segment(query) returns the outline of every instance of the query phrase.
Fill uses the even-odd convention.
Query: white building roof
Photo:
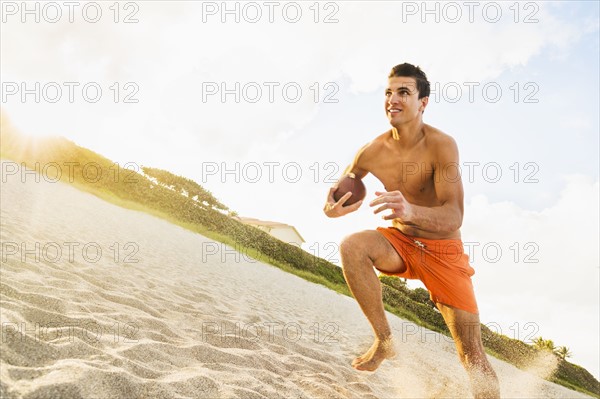
[[[236,217],[239,221],[245,224],[256,226],[263,226],[272,229],[278,228],[285,229],[291,229],[300,239],[304,243],[305,241],[295,227],[290,225],[278,222],[266,221],[261,220],[253,218],[245,217]]]

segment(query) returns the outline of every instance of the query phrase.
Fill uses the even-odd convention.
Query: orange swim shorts
[[[474,293],[471,277],[474,273],[474,269],[469,264],[469,256],[464,253],[463,242],[459,239],[445,239],[439,240],[408,236],[396,228],[392,227],[378,227],[377,229],[392,245],[403,260],[407,270],[402,273],[389,273],[379,270],[386,275],[397,276],[409,279],[418,279],[422,281],[429,291],[432,302],[439,302],[472,313],[479,313]]]

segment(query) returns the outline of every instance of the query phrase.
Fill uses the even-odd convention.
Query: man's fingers
[[[328,194],[328,203],[335,203],[334,194],[337,188],[333,187],[331,187]]]
[[[357,210],[362,204],[364,202],[361,200],[351,205],[344,207],[344,209],[347,209],[349,213],[350,212]]]
[[[389,192],[385,191],[381,192],[382,191],[375,191],[375,195],[379,197],[381,196],[392,195],[393,195],[393,192]]]
[[[384,205],[378,208],[374,211],[374,214],[377,214],[387,209],[389,209],[391,208],[389,204],[384,204]]]
[[[348,192],[342,196],[337,202],[335,205],[338,206],[338,205],[343,206],[345,202],[349,199],[352,194],[351,192]]]
[[[398,202],[398,198],[393,194],[389,193],[378,193],[382,195],[377,197],[377,198],[370,202],[370,206],[373,206],[384,203],[389,203]]]
[[[382,197],[379,197],[369,203],[369,206],[374,206],[379,204],[387,202],[386,201],[386,199]]]
[[[382,191],[384,192],[378,191],[376,191],[375,194],[378,198],[386,198],[384,197],[392,198],[396,198],[401,197],[399,198],[404,198],[404,196],[401,191],[397,190],[390,192]]]
[[[389,220],[397,218],[396,214],[394,213],[391,214],[386,216],[381,217],[385,220]]]
[[[326,203],[324,210],[328,216],[333,217],[337,217],[342,216],[355,211],[361,206],[363,202],[362,200],[358,201],[352,205],[344,206],[344,204],[350,197],[352,193],[349,192],[342,196],[338,202],[330,202]]]

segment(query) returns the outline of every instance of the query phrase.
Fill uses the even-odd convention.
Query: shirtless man
[[[354,360],[352,366],[359,370],[374,371],[382,361],[395,355],[390,327],[384,312],[380,282],[373,268],[385,274],[421,279],[430,292],[431,298],[443,316],[454,340],[460,360],[469,375],[472,392],[476,398],[499,398],[499,389],[497,377],[486,357],[481,339],[480,321],[470,277],[474,273],[463,250],[460,232],[463,216],[463,188],[457,166],[459,159],[457,146],[452,137],[423,122],[423,113],[428,103],[430,86],[426,76],[419,68],[407,63],[394,66],[389,76],[385,97],[384,108],[392,129],[379,136],[359,150],[353,162],[344,173],[354,173],[360,179],[370,172],[383,183],[386,191],[374,193],[378,197],[369,204],[376,214],[389,210],[383,219],[392,221],[392,227],[363,231],[346,236],[340,246],[344,276],[351,291],[371,325],[375,335],[374,343],[368,351]],[[348,193],[336,202],[333,197],[337,184],[330,189],[324,212],[329,217],[340,217],[358,209],[363,201],[347,206],[342,206],[352,194]]]

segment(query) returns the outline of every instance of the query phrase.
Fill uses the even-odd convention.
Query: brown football
[[[354,173],[349,173],[341,178],[338,184],[338,188],[333,195],[336,202],[345,194],[348,192],[352,192],[352,194],[348,200],[344,203],[344,207],[345,206],[351,205],[365,198],[366,196],[366,188],[364,184],[361,179],[355,177]]]

